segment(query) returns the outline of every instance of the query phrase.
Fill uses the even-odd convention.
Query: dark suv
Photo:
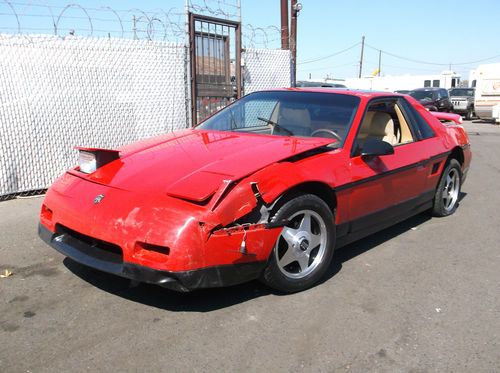
[[[443,88],[421,88],[413,90],[409,93],[412,97],[419,101],[422,105],[430,111],[441,111],[450,112],[453,108],[449,95],[447,90]]]

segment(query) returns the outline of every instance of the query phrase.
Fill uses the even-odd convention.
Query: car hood
[[[178,132],[126,146],[120,149],[120,158],[100,168],[92,174],[86,176],[79,174],[90,181],[121,189],[143,193],[167,193],[172,196],[200,202],[210,197],[224,182],[235,181],[251,174],[271,164],[312,149],[330,144],[336,140],[324,138],[309,138],[289,137],[218,131],[197,130],[193,129]]]

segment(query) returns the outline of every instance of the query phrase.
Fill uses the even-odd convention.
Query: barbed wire
[[[138,8],[128,9],[115,9],[109,6],[95,7],[88,7],[78,3],[69,3],[65,5],[53,5],[21,0],[0,0],[0,34],[51,34],[57,36],[101,36],[177,42],[181,43],[186,41],[186,9],[172,8],[167,10],[157,9],[146,11]],[[238,0],[189,0],[187,4],[187,10],[194,13],[239,21],[241,20],[241,8]],[[279,48],[281,37],[279,28],[275,26],[262,27],[244,23],[242,27],[242,48]]]
[[[251,24],[246,24],[242,26],[243,47],[248,48],[253,48],[262,47],[266,49],[271,48],[279,48],[279,43],[276,42],[281,42],[281,29],[275,26],[259,27],[255,27]]]
[[[198,4],[194,4],[192,0],[189,0],[188,3],[189,10],[195,13],[200,14],[207,14],[216,17],[230,19],[237,19],[241,18],[241,11],[240,7],[236,1],[230,2],[223,0],[201,0],[203,5]],[[216,4],[216,8],[208,4],[208,3]]]

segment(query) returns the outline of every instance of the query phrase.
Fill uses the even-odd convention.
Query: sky
[[[470,70],[482,63],[500,62],[500,44],[498,28],[498,15],[500,11],[500,0],[421,0],[417,1],[389,0],[370,1],[366,0],[301,0],[303,8],[298,17],[297,72],[298,79],[320,79],[328,76],[334,78],[349,78],[358,76],[362,36],[365,36],[365,50],[363,64],[363,75],[370,75],[378,68],[379,50],[381,50],[381,75],[426,74],[439,73],[450,68],[462,75],[462,79],[467,79]],[[125,37],[132,37],[130,15],[123,10],[137,8],[150,15],[160,8],[181,20],[185,0],[69,0],[8,0],[17,12],[23,32],[38,32],[51,31],[51,21],[47,9],[38,5],[48,4],[56,15],[68,4],[78,4],[85,8],[109,7],[119,11],[119,15],[124,19]],[[247,33],[243,46],[250,47],[249,30],[254,29],[253,46],[280,48],[280,0],[241,0],[242,22]],[[115,16],[109,11],[90,11],[95,32],[119,29],[119,24],[111,19]],[[85,15],[82,9],[73,7],[65,11],[61,26],[69,27],[75,22],[78,33],[85,34]],[[17,26],[6,1],[0,1],[0,32],[12,32]],[[191,0],[195,4],[217,8],[220,4],[231,13],[237,0]],[[265,36],[261,30],[267,31]]]

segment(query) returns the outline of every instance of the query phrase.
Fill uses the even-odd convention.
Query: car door
[[[428,153],[418,141],[418,137],[406,116],[398,98],[373,100],[367,107],[352,148],[350,170],[353,185],[350,192],[350,207],[351,233],[363,230],[374,231],[381,226],[386,226],[392,221],[397,221],[418,205],[422,194],[425,190],[428,171]],[[394,153],[389,155],[368,157],[361,156],[361,150],[364,144],[369,139],[376,139],[388,142],[394,147]]]

